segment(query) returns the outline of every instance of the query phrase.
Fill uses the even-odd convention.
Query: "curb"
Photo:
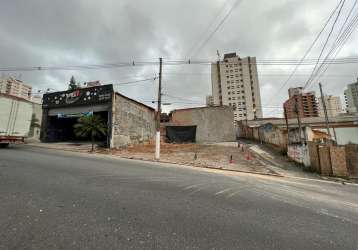
[[[251,174],[264,175],[268,176],[281,177],[285,177],[283,176],[278,174],[268,173],[256,172],[252,171],[238,170],[228,169],[220,167],[212,167],[204,165],[199,165],[184,163],[173,162],[167,161],[161,161],[145,159],[141,158],[129,157],[114,155],[110,155],[112,156],[124,159],[134,160],[138,160],[146,162],[154,162],[163,163],[172,164],[180,166],[186,166],[198,168],[212,169],[217,170],[227,171],[231,172],[235,172]],[[100,155],[102,154],[97,154]]]
[[[96,151],[93,153],[85,151],[80,151],[71,149],[61,148],[62,149],[57,148],[53,148],[40,145],[32,144],[25,144],[25,145],[48,149],[53,150],[59,150],[69,152],[73,152],[92,155],[98,155],[111,156],[115,158],[131,160],[136,160],[155,163],[155,162],[160,163],[172,164],[180,166],[185,166],[198,168],[209,169],[225,171],[232,172],[244,173],[249,174],[262,175],[276,177],[285,177],[285,176],[275,173],[267,173],[250,171],[240,170],[227,169],[222,167],[213,167],[205,165],[198,165],[187,163],[182,163],[166,161],[146,159],[133,157],[129,157],[110,154],[97,153]]]

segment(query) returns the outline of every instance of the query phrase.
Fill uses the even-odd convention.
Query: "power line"
[[[315,75],[315,71],[319,63],[318,61],[320,60],[328,43],[337,22],[341,13],[341,11],[345,3],[345,0],[339,2],[341,3],[341,4],[336,17],[331,27],[331,29],[329,33],[323,46],[319,55],[319,59],[315,65],[314,69],[312,71],[311,75],[308,79],[303,88],[305,89],[312,82],[313,78],[311,78]]]
[[[331,13],[330,13],[329,17],[320,31],[310,46],[307,50],[304,55],[289,76],[283,83],[280,87],[276,94],[279,94],[282,90],[288,83],[292,78],[295,73],[296,73],[298,69],[302,64],[315,45],[318,40],[325,29],[334,15],[334,14],[338,8],[341,2],[339,2],[339,4],[335,6],[335,7]]]
[[[217,19],[224,10],[230,1],[228,0],[222,5],[222,6],[219,11],[215,17],[210,23],[207,28],[202,34],[203,37],[208,31],[209,33],[210,28],[214,25]],[[194,50],[199,45],[201,40],[200,40],[196,43],[194,43],[192,47],[191,47],[186,55],[186,57],[190,57],[190,56]]]
[[[353,32],[356,28],[358,23],[358,8],[356,11],[353,18],[352,18],[347,26],[345,26],[351,15],[357,3],[357,0],[355,0],[355,1],[341,28],[335,41],[325,59],[328,59],[331,54],[334,53],[333,59],[335,59]],[[319,74],[317,80],[319,80],[325,73],[328,69],[330,65],[323,62],[320,66],[317,72],[318,72],[324,67],[325,67]],[[345,28],[344,30],[342,29]]]
[[[64,66],[48,66],[14,67],[4,67],[0,68],[0,72],[35,71],[45,71],[72,70],[88,70],[107,69],[125,67],[148,66],[153,66],[159,64],[156,62],[137,62],[133,61],[132,63],[116,63],[106,64],[86,65]],[[327,64],[358,64],[358,57],[344,57],[346,58],[330,59],[325,60],[323,59],[308,59],[301,62],[297,59],[259,59],[254,63],[242,62],[242,66],[243,65],[255,64],[263,66],[281,66],[300,65],[304,65],[309,66],[324,62]],[[163,61],[163,65],[170,65],[174,66],[187,65],[211,65],[213,62],[209,60],[203,60],[201,61]],[[228,64],[238,64],[236,63],[225,63]]]
[[[112,84],[115,85],[125,85],[137,83],[148,81],[154,81],[158,78],[157,77],[156,75],[155,77],[143,79],[131,81],[126,82],[114,83]]]
[[[238,4],[242,2],[242,0],[236,0],[232,7],[230,9],[224,17],[219,23],[217,26],[209,35],[203,42],[199,47],[197,50],[191,57],[195,57],[201,50],[209,41],[213,36],[220,28],[224,23],[233,11],[237,6]]]
[[[194,100],[184,98],[176,96],[171,95],[164,93],[163,92],[163,96],[168,96],[166,97],[174,98],[180,100],[189,102],[196,103]],[[199,103],[198,101],[197,103]]]

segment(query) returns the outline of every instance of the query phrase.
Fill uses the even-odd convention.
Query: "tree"
[[[78,119],[78,123],[74,125],[74,131],[77,136],[84,137],[91,137],[91,142],[92,146],[91,153],[92,151],[93,153],[94,149],[95,138],[101,135],[106,135],[107,133],[107,126],[105,122],[100,116],[96,115],[91,115],[93,116],[85,116],[81,117]]]
[[[78,84],[77,84],[75,79],[74,76],[71,76],[70,82],[69,85],[68,90],[75,90],[79,88]]]

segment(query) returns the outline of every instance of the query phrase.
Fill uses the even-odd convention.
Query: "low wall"
[[[348,173],[346,157],[346,151],[344,146],[331,146],[330,149],[330,156],[331,160],[332,172],[333,176],[348,177]]]
[[[345,146],[345,151],[347,159],[347,167],[349,175],[352,177],[358,178],[358,145],[356,144],[349,144]]]
[[[331,176],[332,174],[332,169],[330,155],[330,147],[325,145],[320,145],[318,148],[320,163],[321,175],[327,176]]]
[[[294,144],[292,145],[288,145],[288,147],[287,154],[290,159],[298,163],[302,164],[306,167],[309,167],[310,165],[310,160],[308,146],[306,145]]]
[[[310,160],[310,166],[312,170],[318,173],[321,173],[320,164],[319,154],[318,149],[318,144],[314,142],[309,142],[307,143],[309,152]]]

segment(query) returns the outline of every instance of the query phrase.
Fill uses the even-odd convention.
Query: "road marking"
[[[227,188],[229,189],[225,189],[220,191],[216,193],[215,192],[215,196],[222,194],[231,190],[233,189],[231,188]]]
[[[185,187],[183,190],[186,190],[193,189],[193,188],[205,185],[205,182],[204,184],[202,183],[200,184],[196,184]]]
[[[228,195],[227,198],[230,198],[241,192],[242,191],[237,191],[235,192],[234,192]]]
[[[204,188],[197,188],[199,189],[194,189],[196,190],[192,191],[188,194],[189,196],[198,192],[202,191]]]

